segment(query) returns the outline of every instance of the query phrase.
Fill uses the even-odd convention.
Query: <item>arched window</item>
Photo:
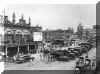
[[[3,33],[8,34],[13,34],[13,30],[9,29],[7,29],[3,31],[5,32]]]
[[[20,30],[16,30],[15,33],[15,42],[17,43],[21,43],[22,37],[22,31]]]

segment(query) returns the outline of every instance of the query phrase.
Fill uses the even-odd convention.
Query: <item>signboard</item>
[[[36,41],[42,41],[43,37],[42,36],[42,32],[33,32],[33,40]]]

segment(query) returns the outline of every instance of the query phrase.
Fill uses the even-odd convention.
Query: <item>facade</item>
[[[2,44],[4,47],[5,52],[6,50],[6,55],[14,54],[10,56],[12,56],[18,53],[20,53],[24,54],[30,52],[31,53],[33,53],[37,50],[35,50],[37,47],[37,43],[34,42],[34,40],[33,36],[34,38],[33,33],[35,32],[39,32],[43,29],[42,28],[38,26],[32,27],[31,24],[31,20],[29,17],[29,21],[27,24],[26,21],[23,16],[20,18],[18,23],[16,23],[15,14],[15,12],[12,17],[12,21],[9,21],[8,16],[4,16],[4,24],[3,22],[4,30],[4,39],[2,40]]]

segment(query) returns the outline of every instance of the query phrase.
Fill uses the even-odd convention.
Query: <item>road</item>
[[[9,64],[5,65],[5,69],[8,70],[73,70],[74,69],[76,60],[71,61],[67,62],[61,62],[55,61],[57,62],[48,63],[48,64],[43,62],[34,60],[33,62],[29,62],[21,64]]]
[[[77,58],[74,60],[73,60],[66,62],[62,62],[56,61],[51,63],[47,63],[49,64],[43,62],[39,60],[36,60],[40,58],[37,57],[37,59],[33,61],[21,64],[5,64],[5,70],[74,70],[75,68],[76,61],[79,59]],[[89,58],[93,59],[94,58],[96,57],[96,48],[92,48],[88,53],[89,54]],[[86,54],[83,54],[84,57]]]

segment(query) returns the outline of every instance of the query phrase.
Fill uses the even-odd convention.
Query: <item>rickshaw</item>
[[[84,65],[84,57],[80,56],[78,62],[77,60],[75,69],[74,74],[80,74],[83,69]]]
[[[89,59],[86,55],[85,59],[84,57],[82,57],[76,62],[75,73],[76,74],[81,74],[79,73],[85,72],[91,70],[92,70],[92,65],[95,63],[91,61],[93,60]],[[78,72],[76,71],[78,68]],[[93,67],[96,66],[95,64]]]

